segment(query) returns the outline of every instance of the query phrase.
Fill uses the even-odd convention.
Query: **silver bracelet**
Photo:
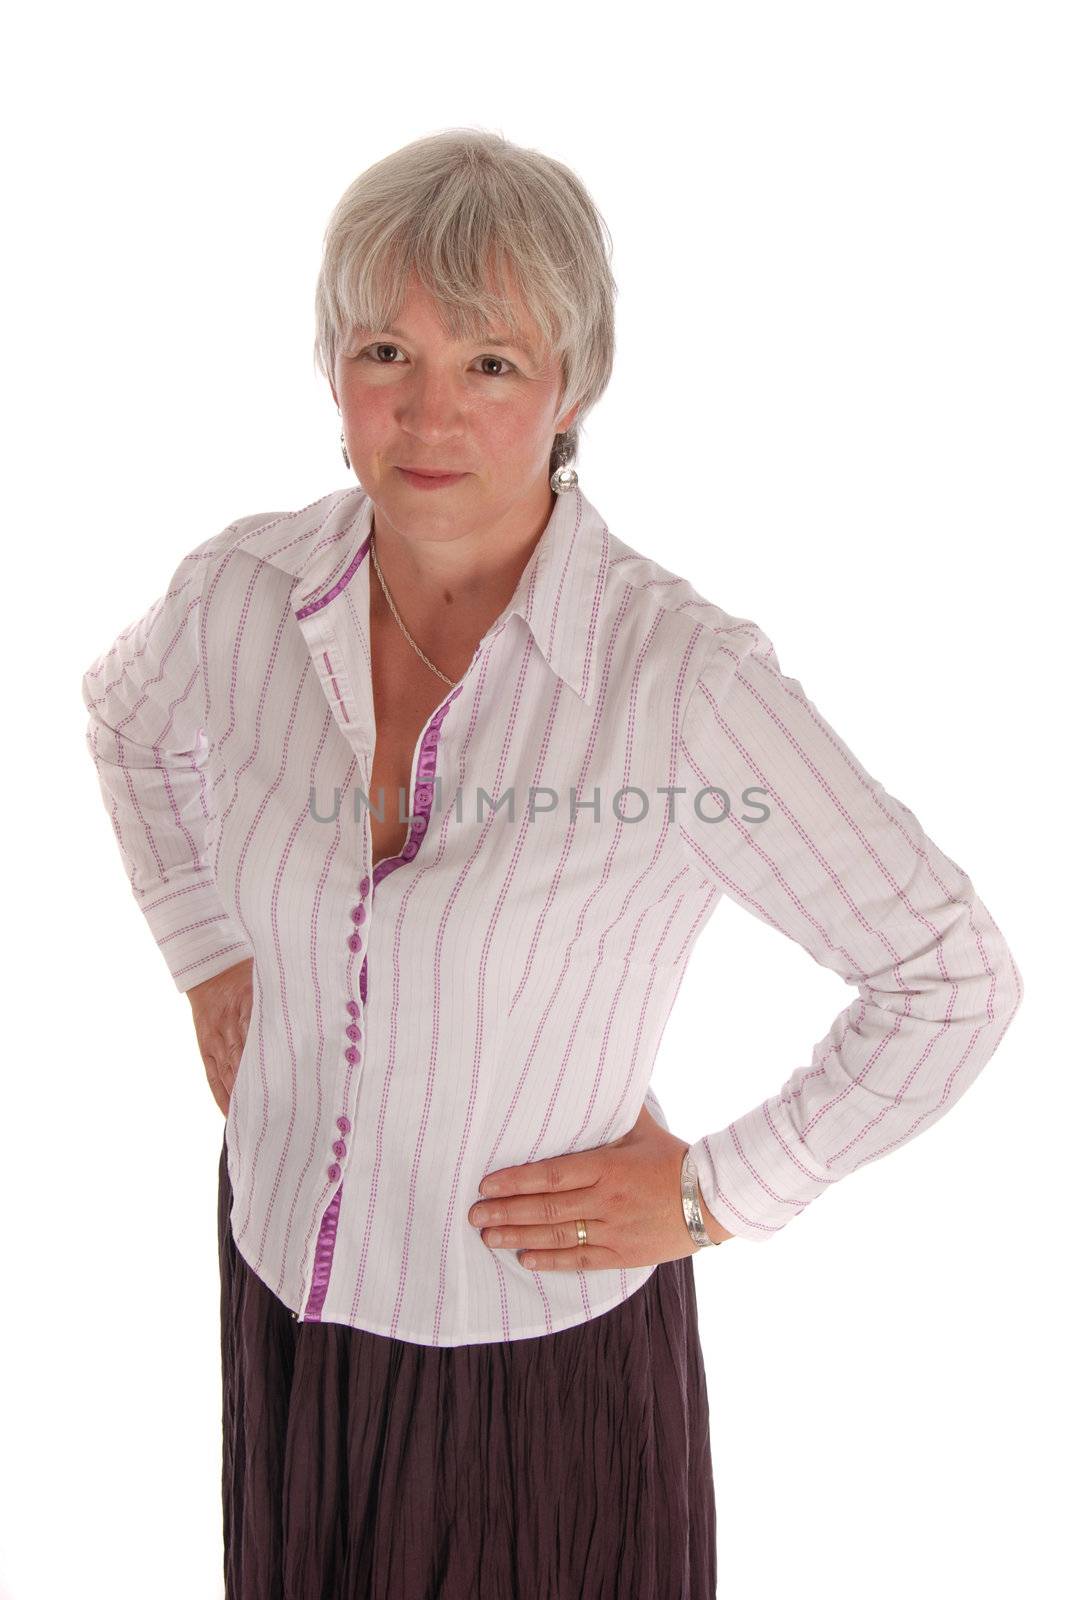
[[[717,1245],[724,1241],[711,1239],[707,1234],[698,1195],[698,1173],[696,1164],[690,1150],[686,1150],[682,1159],[681,1180],[682,1202],[685,1219],[693,1240],[700,1246]]]

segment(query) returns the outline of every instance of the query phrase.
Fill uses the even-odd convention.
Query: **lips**
[[[411,469],[398,466],[398,470],[411,488],[429,492],[435,489],[454,486],[463,480],[467,473],[439,473],[431,474],[419,469]]]

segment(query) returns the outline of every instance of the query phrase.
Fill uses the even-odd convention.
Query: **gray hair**
[[[454,340],[477,340],[499,322],[516,332],[515,314],[507,297],[506,277],[512,276],[547,353],[562,362],[561,413],[581,403],[574,426],[555,436],[548,472],[576,458],[580,425],[609,383],[614,353],[614,299],[618,290],[610,268],[612,244],[608,227],[580,180],[567,166],[533,149],[519,147],[496,133],[473,128],[454,128],[416,140],[367,168],[345,191],[327,222],[315,299],[315,365],[332,379],[337,351],[353,326],[387,327],[396,319],[412,272],[440,305],[443,325]]]

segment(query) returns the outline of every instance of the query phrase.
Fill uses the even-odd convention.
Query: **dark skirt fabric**
[[[223,1144],[218,1208],[223,1382],[223,1521],[226,1600],[714,1600],[716,1589],[715,1509],[707,1396],[691,1257],[660,1265],[642,1287],[612,1311],[552,1335],[454,1347],[425,1346],[338,1324],[297,1321],[239,1254],[230,1230],[231,1189]]]

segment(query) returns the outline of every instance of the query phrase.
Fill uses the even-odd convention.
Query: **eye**
[[[385,350],[400,353],[400,348],[396,344],[385,342],[377,342],[361,352],[360,359],[369,358],[373,364],[386,365],[399,363],[395,360],[382,360],[378,358],[380,352]],[[497,355],[484,355],[475,359],[482,362],[493,362],[510,371],[516,370],[510,362]],[[484,372],[483,376],[500,377],[508,374],[500,372]]]
[[[399,347],[395,345],[387,343],[378,343],[371,346],[366,350],[362,352],[362,357],[368,355],[370,351],[378,353],[383,350],[392,350],[397,351]],[[374,364],[396,364],[391,362],[381,362],[374,359]]]

